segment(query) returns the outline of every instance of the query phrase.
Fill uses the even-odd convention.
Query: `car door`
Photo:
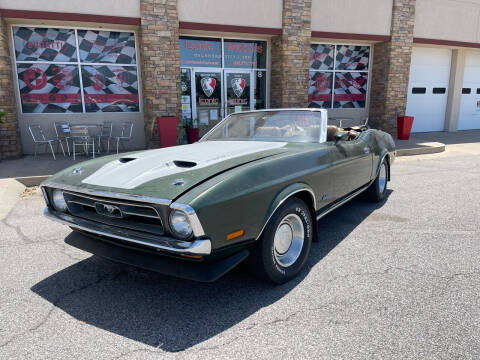
[[[332,165],[331,171],[333,184],[333,192],[330,200],[335,201],[356,190],[366,184],[371,180],[372,168],[372,152],[370,147],[362,134],[356,139],[352,140],[341,140],[336,143],[332,143],[330,148]]]

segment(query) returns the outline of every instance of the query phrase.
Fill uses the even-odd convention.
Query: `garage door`
[[[445,118],[450,72],[451,50],[447,49],[437,49],[413,47],[412,56],[407,101],[406,115],[415,117],[411,132],[443,131],[445,126]]]
[[[458,130],[476,129],[480,129],[480,53],[474,52],[467,52],[466,59],[463,85],[460,111],[458,125]]]

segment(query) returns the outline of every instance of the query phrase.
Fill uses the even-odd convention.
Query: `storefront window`
[[[222,39],[216,38],[180,37],[180,51],[182,102],[182,117],[185,122],[191,119],[194,126],[199,125],[201,129],[201,134],[213,126],[224,117],[231,113],[265,108],[267,91],[267,42],[254,40]],[[190,103],[188,97],[192,98]]]
[[[22,112],[29,113],[135,112],[139,112],[138,80],[136,60],[135,35],[131,32],[98,31],[92,30],[44,28],[13,27],[12,31],[14,39],[15,57]]]
[[[60,112],[73,113],[82,112],[82,102],[78,68],[76,65],[72,65],[41,63],[22,63],[17,65],[18,82],[20,93],[20,97],[23,113],[50,113]]]
[[[368,86],[369,68],[370,46],[344,45],[320,44],[312,44],[310,50],[310,70],[308,96],[309,107],[332,108],[365,108],[366,104]]]
[[[203,38],[180,38],[180,65],[187,67],[222,67],[221,46],[221,40],[217,39]]]
[[[250,42],[243,40],[224,40],[224,68],[248,68],[253,69],[255,68],[262,69],[266,68],[266,42],[260,41],[254,41]]]

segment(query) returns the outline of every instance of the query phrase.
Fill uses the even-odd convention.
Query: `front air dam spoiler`
[[[244,260],[249,256],[249,251],[246,249],[218,261],[209,263],[205,262],[194,262],[186,260],[176,259],[151,253],[116,245],[98,238],[75,231],[74,231],[65,238],[65,243],[90,253],[118,262],[175,277],[201,282],[211,282],[215,281],[231,270]]]

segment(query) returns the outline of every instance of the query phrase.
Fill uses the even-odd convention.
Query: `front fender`
[[[256,239],[258,239],[266,226],[277,209],[289,198],[296,194],[301,192],[305,192],[309,193],[313,206],[314,210],[318,209],[316,208],[316,198],[313,190],[308,184],[302,183],[294,183],[281,190],[275,197],[271,203],[266,215],[266,221]]]

